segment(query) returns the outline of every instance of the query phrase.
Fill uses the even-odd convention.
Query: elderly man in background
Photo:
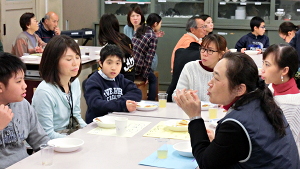
[[[176,50],[180,48],[188,48],[191,42],[196,42],[200,44],[201,44],[202,40],[202,38],[206,36],[208,32],[206,31],[206,27],[205,22],[201,17],[197,16],[192,16],[188,21],[186,25],[186,29],[187,33],[185,33],[177,43],[172,53],[171,60],[171,74],[173,71],[174,62],[175,54]]]
[[[36,34],[46,43],[48,43],[51,38],[56,35],[60,35],[61,33],[61,31],[58,25],[59,18],[57,14],[53,12],[48,12],[42,19],[39,24],[39,28],[37,32],[36,30]]]

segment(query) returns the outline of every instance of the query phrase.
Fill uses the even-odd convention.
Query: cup
[[[28,56],[30,54],[28,53],[23,53],[23,56]]]
[[[116,134],[119,135],[124,135],[126,132],[128,118],[124,117],[117,117],[115,118]]]
[[[54,145],[42,144],[40,146],[41,155],[42,163],[43,166],[48,166],[52,165],[53,161],[54,149]]]
[[[166,107],[167,99],[168,94],[166,93],[160,93],[158,94],[159,106],[161,108],[165,108]]]
[[[218,109],[218,105],[217,104],[214,104],[210,105],[210,106],[208,110],[209,114],[209,119],[216,119],[217,117]]]
[[[234,48],[230,49],[229,48],[230,52],[237,52],[237,49],[232,49]]]
[[[157,138],[156,141],[157,139],[158,147],[159,147],[157,151],[157,158],[162,159],[166,159],[168,156],[168,144],[167,144],[169,140],[170,139],[164,138]]]

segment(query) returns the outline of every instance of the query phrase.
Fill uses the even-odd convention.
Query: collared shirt
[[[110,78],[105,74],[103,72],[101,68],[98,72],[100,76],[104,78],[105,80],[114,81],[115,81],[115,78]]]
[[[202,38],[198,38],[197,36],[190,32],[187,32],[187,34],[195,38],[196,39],[196,43],[197,41],[200,45],[202,42]]]
[[[135,36],[132,38],[133,48],[134,59],[135,63],[135,67],[136,75],[138,75],[144,78],[144,79],[148,79],[149,72],[151,71],[151,67],[153,59],[155,55],[155,52],[157,47],[157,43],[158,41],[154,31],[151,27],[147,26],[147,29],[144,35],[140,38],[138,38]]]

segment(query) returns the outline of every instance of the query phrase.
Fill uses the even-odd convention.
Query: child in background
[[[145,81],[147,85],[148,82],[149,84],[149,89],[148,96],[147,100],[155,100],[156,96],[156,78],[151,67],[152,65],[153,59],[155,55],[158,41],[155,32],[159,31],[161,27],[162,19],[159,15],[155,13],[150,13],[145,24],[144,22],[137,30],[135,35],[132,39],[134,56],[136,69],[135,68],[137,79],[141,79]]]
[[[120,73],[122,66],[122,62],[124,58],[123,52],[115,45],[111,44],[107,44],[100,52],[100,59],[99,64],[101,68],[99,71],[93,73],[87,80],[85,86],[85,92],[84,96],[86,100],[88,107],[86,114],[86,122],[91,123],[95,117],[103,116],[111,112],[131,112],[136,110],[137,103],[135,102],[141,100],[142,96],[141,92],[131,80],[125,79],[123,75]]]
[[[267,48],[269,45],[269,38],[265,35],[264,34],[266,29],[265,27],[265,23],[263,19],[257,16],[251,19],[250,24],[251,30],[252,32],[245,35],[241,38],[239,40],[236,44],[235,47],[237,50],[238,51],[244,53],[245,50],[256,50],[260,53],[262,52],[263,48]]]
[[[25,141],[32,147],[34,151],[38,151],[41,144],[46,144],[49,140],[46,134],[42,127],[38,121],[35,111],[24,97],[26,96],[26,90],[27,86],[24,80],[25,72],[26,68],[24,63],[17,57],[8,53],[0,52],[0,120],[0,145],[1,149],[0,154],[0,169],[6,168],[11,165],[27,157],[28,156],[24,142]],[[3,117],[7,114],[7,118]]]

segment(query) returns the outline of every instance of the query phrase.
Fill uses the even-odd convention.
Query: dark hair
[[[206,14],[203,14],[198,17],[204,21],[206,21],[206,19],[209,19],[207,18],[212,17]]]
[[[215,34],[210,34],[208,35],[203,38],[201,46],[204,47],[209,47],[207,46],[213,42],[214,43],[215,43],[218,53],[221,53],[226,51],[227,46],[227,42],[225,38],[221,35]]]
[[[300,25],[295,26],[297,25],[295,25],[291,22],[282,22],[284,23],[280,24],[278,32],[284,35],[288,35],[288,32],[293,31],[298,31],[300,27]]]
[[[107,44],[106,46],[101,49],[100,56],[100,63],[103,64],[103,63],[107,58],[107,57],[111,56],[115,56],[119,58],[122,62],[123,65],[124,55],[124,54],[119,47],[114,44]]]
[[[269,121],[276,131],[281,137],[285,135],[285,129],[282,110],[279,107],[275,102],[272,94],[268,87],[265,85],[264,81],[260,80],[257,67],[255,63],[251,57],[246,54],[238,52],[230,53],[232,52],[226,52],[223,57],[228,60],[226,67],[227,68],[226,75],[228,79],[229,83],[229,89],[234,90],[238,85],[242,84],[246,84],[246,93],[239,98],[235,103],[232,108],[237,110],[241,106],[246,104],[255,99],[259,99],[261,108],[265,112],[267,117]]]
[[[16,56],[9,53],[4,52],[0,52],[0,82],[4,84],[4,86],[7,86],[9,79],[13,77],[13,75],[15,75],[20,71],[26,72],[26,67],[25,65],[19,57],[16,57]]]
[[[27,12],[25,13],[21,16],[19,21],[20,25],[20,26],[24,32],[25,31],[29,28],[26,27],[29,26],[31,23],[31,18],[35,17],[36,16],[32,13]]]
[[[70,37],[66,35],[57,35],[50,39],[45,48],[42,55],[41,61],[39,66],[40,74],[43,80],[54,85],[62,86],[61,81],[60,83],[59,72],[58,67],[60,58],[65,54],[68,48],[69,48],[76,53],[76,55],[80,56],[81,59],[81,56],[80,49],[77,43]],[[81,71],[82,65],[81,67],[81,63],[79,68],[78,73],[75,77],[71,77],[70,82],[73,82],[79,75]]]
[[[140,25],[145,22],[145,18],[142,11],[141,7],[138,5],[136,6],[135,6],[128,12],[127,17],[127,24],[129,27],[133,27],[133,25],[130,20],[130,17],[133,12],[134,12],[141,15],[141,21]]]
[[[105,14],[100,18],[99,25],[99,32],[98,39],[101,46],[103,46],[108,43],[112,43],[117,45],[118,47],[122,49],[124,53],[127,53],[132,54],[132,50],[130,47],[133,45],[131,44],[125,44],[122,40],[126,38],[126,35],[122,33],[120,33],[119,28],[119,23],[115,15],[113,14]]]
[[[187,32],[191,32],[191,30],[189,29],[193,28],[197,28],[197,24],[196,20],[199,19],[203,20],[204,21],[203,17],[204,18],[205,17],[198,16],[194,16],[190,18],[189,18],[186,25],[186,30]]]
[[[254,27],[260,27],[261,23],[265,21],[260,17],[256,16],[252,18],[250,22],[251,31],[253,32],[254,31]]]
[[[153,27],[152,26],[156,23],[157,23],[161,22],[162,18],[157,14],[155,13],[151,13],[147,18],[146,23],[142,23],[142,25],[137,29],[136,33],[136,37],[139,38],[140,38],[145,34],[147,26]]]
[[[265,60],[268,55],[273,54],[275,63],[279,66],[278,67],[282,69],[286,67],[289,67],[288,77],[293,79],[298,70],[298,55],[296,49],[286,44],[274,44],[270,46],[269,46],[263,54],[263,60]],[[296,82],[299,89],[300,89],[300,79],[296,79]]]

